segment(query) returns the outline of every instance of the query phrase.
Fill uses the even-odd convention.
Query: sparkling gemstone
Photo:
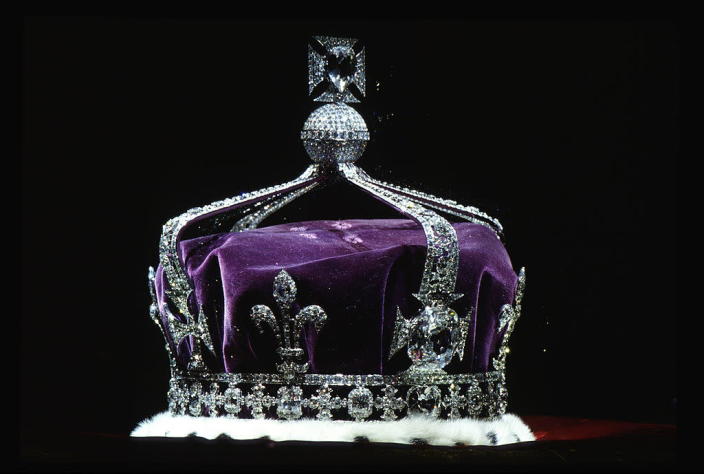
[[[357,420],[365,419],[371,415],[373,408],[374,399],[371,391],[362,387],[357,387],[350,392],[348,396],[348,411],[349,415]]]
[[[201,403],[200,399],[196,398],[190,401],[189,406],[189,411],[192,416],[199,416],[201,413]]]
[[[357,60],[352,48],[341,46],[337,46],[330,49],[326,57],[326,73],[329,80],[335,87],[340,94],[345,91],[348,85],[353,79],[357,66]]]
[[[291,304],[295,299],[297,291],[295,283],[291,276],[284,270],[282,270],[276,275],[274,282],[274,298],[279,302],[285,304]]]
[[[183,406],[181,401],[183,400],[182,393],[177,387],[173,386],[169,389],[167,395],[169,406],[169,410],[175,413],[178,411],[182,411]]]
[[[304,123],[301,137],[305,149],[314,162],[323,162],[332,161],[342,163],[353,162],[359,158],[363,152],[369,139],[369,132],[364,120],[357,111],[343,103],[333,103],[324,105],[313,111]]]
[[[441,394],[440,389],[436,386],[413,386],[408,390],[407,397],[407,403],[410,411],[419,412],[436,418],[440,412]]]
[[[241,392],[239,388],[228,388],[224,393],[225,401],[224,408],[227,413],[231,415],[236,415],[240,412],[241,408]]]
[[[280,387],[277,393],[277,413],[278,417],[286,419],[296,419],[302,417],[302,403],[301,401],[302,391],[300,387],[295,386],[293,387]]]
[[[415,369],[424,370],[440,370],[449,363],[453,355],[453,348],[459,332],[458,330],[459,320],[457,313],[449,308],[427,306],[414,321],[410,331],[408,350],[408,356],[412,360]]]
[[[328,161],[340,163],[354,162],[362,155],[366,147],[366,140],[334,140],[303,140],[303,147],[314,162],[326,162]]]

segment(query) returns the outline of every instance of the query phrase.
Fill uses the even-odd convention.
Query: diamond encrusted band
[[[498,371],[489,373],[456,375],[444,374],[356,375],[328,374],[301,374],[291,381],[277,374],[211,374],[207,375],[175,374],[171,379],[168,397],[170,411],[174,414],[197,416],[289,419],[308,418],[363,421],[392,420],[415,414],[421,414],[435,418],[455,419],[464,417],[493,418],[505,414],[507,394],[504,373]]]
[[[464,219],[468,221],[486,226],[495,231],[500,238],[503,233],[503,228],[499,220],[488,215],[475,207],[462,205],[454,201],[445,199],[405,187],[398,186],[388,183],[376,180],[366,176],[366,180],[372,183],[402,195],[418,203],[451,215]]]
[[[427,249],[425,264],[420,286],[416,296],[423,304],[428,305],[437,302],[447,305],[462,295],[454,294],[457,276],[459,252],[456,232],[449,222],[434,212],[404,197],[375,185],[370,182],[366,173],[353,164],[341,163],[339,167],[341,172],[349,181],[418,222],[422,227],[426,237]]]

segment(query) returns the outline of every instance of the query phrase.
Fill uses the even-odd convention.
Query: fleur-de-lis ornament
[[[250,316],[261,333],[263,333],[264,324],[268,325],[273,332],[278,346],[276,351],[283,361],[277,365],[277,370],[288,380],[293,379],[297,374],[304,373],[308,370],[308,362],[300,363],[305,351],[300,346],[300,337],[305,323],[313,323],[316,332],[320,330],[327,319],[327,315],[321,307],[317,305],[304,306],[294,317],[292,313],[292,307],[297,295],[297,290],[294,279],[283,269],[275,278],[273,296],[279,308],[280,317],[278,321],[271,309],[265,305],[255,305],[250,312]]]

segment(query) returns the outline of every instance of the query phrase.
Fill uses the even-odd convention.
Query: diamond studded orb
[[[301,133],[301,137],[305,150],[313,161],[317,163],[329,162],[338,163],[350,163],[356,161],[365,150],[369,135],[366,123],[360,114],[351,107],[341,103],[325,104],[314,110],[305,122]]]

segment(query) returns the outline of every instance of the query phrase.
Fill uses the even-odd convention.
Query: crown
[[[375,179],[356,165],[371,137],[363,117],[347,103],[359,102],[365,95],[365,50],[356,39],[315,36],[308,46],[309,95],[322,104],[304,122],[300,137],[312,163],[294,180],[188,210],[163,225],[158,269],[149,268],[150,316],[164,334],[171,372],[167,411],[171,417],[212,418],[242,422],[307,420],[349,422],[369,426],[376,422],[464,420],[492,423],[506,416],[507,398],[505,367],[509,339],[520,314],[525,281],[524,269],[516,276],[501,240],[503,230],[500,222],[474,207]],[[405,219],[310,221],[259,228],[263,221],[292,201],[339,176],[400,213]],[[531,439],[527,427],[521,433],[501,442]],[[440,214],[460,219],[452,224]]]

